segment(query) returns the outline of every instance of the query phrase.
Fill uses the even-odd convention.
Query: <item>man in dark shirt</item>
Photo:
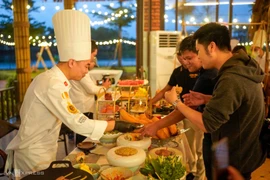
[[[190,73],[186,68],[180,53],[178,49],[177,54],[177,58],[181,65],[179,67],[175,68],[173,72],[170,77],[168,84],[151,99],[150,99],[149,103],[154,104],[163,98],[166,91],[168,91],[172,89],[172,87],[177,85],[183,89],[181,93],[180,92],[180,97],[185,94],[189,92],[193,87],[197,79],[197,72],[192,72]]]
[[[184,128],[191,128],[191,131],[186,132],[186,136],[188,140],[191,151],[196,160],[190,163],[189,162],[190,167],[190,171],[192,172],[195,177],[194,179],[199,179],[204,180],[204,164],[202,154],[202,146],[203,132],[197,127],[192,124],[187,120],[185,120],[185,116],[180,112],[175,110],[170,114],[161,120],[149,125],[142,130],[142,135],[147,135],[154,136],[156,133],[156,131],[162,128],[178,122],[184,120]],[[195,47],[195,41],[192,36],[188,36],[182,41],[180,45],[180,51],[182,55],[183,59],[183,63],[187,68],[189,72],[199,72],[199,76],[193,88],[194,91],[198,91],[202,93],[208,94],[212,94],[213,89],[215,84],[214,80],[217,75],[217,70],[203,70],[201,62],[199,59]],[[196,108],[198,107],[193,107]]]
[[[232,55],[230,43],[230,33],[226,26],[215,23],[208,23],[197,30],[194,35],[196,42],[196,47],[199,56],[205,69],[218,69],[218,79],[212,97],[206,105],[203,113],[197,112],[185,105],[177,96],[175,87],[169,92],[165,93],[165,97],[168,102],[175,104],[178,110],[194,124],[198,126],[202,131],[211,133],[212,141],[216,142],[227,136],[229,142],[229,164],[237,168],[246,180],[251,179],[251,173],[263,163],[266,155],[262,148],[262,145],[259,138],[264,119],[264,98],[261,84],[265,75],[256,61],[245,54]]]

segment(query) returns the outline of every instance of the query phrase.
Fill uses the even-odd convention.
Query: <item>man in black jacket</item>
[[[199,56],[205,69],[210,69],[215,68],[219,70],[218,75],[218,79],[212,97],[206,105],[203,113],[195,111],[187,106],[178,99],[176,95],[175,88],[165,94],[165,99],[171,103],[175,103],[178,110],[194,124],[196,124],[202,131],[211,133],[212,141],[216,142],[225,137],[229,138],[229,163],[240,171],[245,179],[251,179],[251,173],[261,165],[265,159],[265,155],[259,138],[264,118],[264,98],[261,84],[264,77],[264,73],[255,60],[244,54],[240,54],[233,56],[231,52],[230,37],[227,27],[214,23],[210,23],[201,27],[195,32],[194,37],[196,40],[196,47]]]

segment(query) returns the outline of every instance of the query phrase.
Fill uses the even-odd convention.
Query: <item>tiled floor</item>
[[[265,163],[252,174],[252,180],[269,180],[270,178],[270,158],[266,159]],[[16,131],[13,131],[13,132],[6,136],[1,139],[0,140],[0,149],[5,149],[8,143],[13,137],[16,133]],[[57,160],[61,160],[66,156],[64,148],[64,143],[59,141],[58,146]],[[75,144],[73,140],[68,140],[67,144],[68,150],[68,152],[70,152],[75,148]],[[1,178],[0,176],[0,180],[5,180],[5,178]]]

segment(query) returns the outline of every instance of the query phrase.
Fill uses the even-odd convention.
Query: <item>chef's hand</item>
[[[111,85],[111,81],[108,77],[104,82],[103,80],[102,86],[104,86],[107,90]]]
[[[165,92],[165,97],[166,101],[170,103],[171,104],[177,100],[178,99],[176,91],[176,88],[174,87],[169,91]]]
[[[138,129],[142,127],[142,125],[138,123],[131,123],[123,121],[115,121],[114,131],[115,130],[122,132],[132,132],[136,129]]]
[[[144,136],[148,137],[147,136],[153,137],[157,135],[156,134],[159,129],[155,123],[154,121],[153,123],[149,124],[141,129],[140,130],[139,132],[141,133],[141,137],[146,137]]]

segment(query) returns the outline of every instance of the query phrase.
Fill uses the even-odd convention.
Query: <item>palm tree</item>
[[[118,29],[118,42],[115,51],[115,58],[117,52],[118,62],[118,66],[121,67],[122,65],[122,61],[121,63],[122,57],[122,44],[120,41],[121,38],[122,40],[122,28],[125,27],[129,27],[134,20],[135,22],[135,18],[131,15],[135,14],[135,10],[131,7],[124,7],[123,5],[123,1],[125,0],[120,0],[118,1],[119,7],[115,8],[109,5],[104,5],[104,7],[110,12],[107,14],[94,14],[94,16],[97,16],[103,19],[108,22],[108,24],[112,26],[116,26]],[[113,19],[112,17],[113,15]]]
[[[13,19],[12,4],[12,0],[2,0],[2,5],[1,3],[0,9],[5,9],[7,13],[3,13],[3,11],[0,15],[0,32],[3,34],[8,35],[12,35],[13,33]],[[45,34],[46,26],[43,25],[46,23],[36,21],[34,18],[29,15],[30,28],[29,31],[32,36],[39,36]],[[29,13],[32,12],[38,11],[38,7],[37,7],[33,4],[36,3],[32,0],[29,0],[29,4],[31,8],[29,9]],[[8,40],[10,41],[14,41],[13,36],[10,36],[12,37]]]

